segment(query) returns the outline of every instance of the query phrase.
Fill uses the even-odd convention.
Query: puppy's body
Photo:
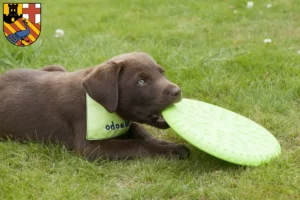
[[[28,139],[33,140],[47,140],[52,139],[68,143],[73,141],[67,138],[72,138],[72,127],[81,120],[85,119],[85,92],[81,84],[84,75],[87,70],[73,73],[61,72],[52,72],[28,69],[20,69],[10,71],[5,74],[0,76],[0,97],[1,101],[0,108],[0,135],[5,137],[11,135],[16,138],[24,140]]]
[[[76,151],[91,161],[103,156],[115,159],[122,158],[134,158],[144,156],[167,156],[172,155],[185,158],[189,152],[184,146],[156,140],[139,124],[133,123],[127,133],[122,137],[98,141],[86,141],[86,93],[103,106],[110,112],[115,112],[125,119],[135,122],[144,123],[161,128],[167,128],[167,124],[158,117],[162,109],[181,98],[176,91],[178,87],[166,80],[159,72],[161,68],[147,55],[143,53],[132,53],[122,55],[114,58],[97,67],[90,68],[75,72],[66,72],[64,68],[57,66],[46,67],[39,70],[25,69],[12,70],[0,76],[0,137],[5,138],[9,137],[22,140],[46,141],[59,142]],[[143,79],[137,83],[141,76]]]

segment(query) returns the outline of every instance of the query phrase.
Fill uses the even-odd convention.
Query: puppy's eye
[[[145,84],[145,80],[141,79],[138,81],[138,85],[144,85]]]

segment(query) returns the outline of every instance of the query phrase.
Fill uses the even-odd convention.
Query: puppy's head
[[[141,123],[145,123],[158,128],[167,128],[169,127],[161,115],[162,110],[168,106],[181,100],[181,91],[179,87],[167,80],[164,76],[164,71],[161,66],[156,63],[150,56],[145,53],[130,53],[115,57],[99,66],[94,68],[94,70],[84,78],[83,85],[89,96],[106,108],[110,112],[115,112],[124,119]]]

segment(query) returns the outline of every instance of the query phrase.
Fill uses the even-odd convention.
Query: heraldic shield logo
[[[3,28],[4,34],[7,40],[11,43],[17,46],[28,46],[34,43],[38,38],[40,34],[41,30],[41,3],[3,3]]]

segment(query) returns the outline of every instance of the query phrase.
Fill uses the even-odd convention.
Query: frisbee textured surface
[[[162,114],[164,118],[173,130],[190,143],[202,150],[218,158],[237,164],[251,166],[257,166],[267,162],[281,154],[280,145],[276,138],[267,130],[258,124],[251,120],[238,114],[223,108],[214,105],[199,101],[187,99],[183,99],[178,103],[174,104],[163,111]]]

